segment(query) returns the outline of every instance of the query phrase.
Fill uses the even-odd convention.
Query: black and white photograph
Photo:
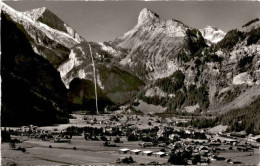
[[[203,165],[218,166],[245,165],[260,166],[260,1],[212,0],[164,0],[160,1],[150,0],[141,1],[135,0],[100,1],[36,0],[0,1],[1,19],[0,27],[1,38],[0,42],[1,84],[0,88],[1,120],[1,155],[0,166],[73,165],[90,165],[94,166],[111,165]]]

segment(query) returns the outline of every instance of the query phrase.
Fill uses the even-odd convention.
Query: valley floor
[[[16,145],[18,147],[24,147],[28,151],[24,153],[20,151],[10,149],[8,143],[2,143],[2,165],[10,165],[11,163],[15,163],[19,165],[56,165],[69,164],[78,165],[86,164],[101,165],[116,164],[117,159],[124,156],[130,156],[130,154],[119,154],[118,149],[125,148],[136,149],[141,147],[137,144],[140,142],[125,142],[117,145],[120,147],[104,147],[102,141],[86,141],[83,136],[72,137],[71,143],[55,143],[52,141],[40,141],[35,139],[31,139],[24,142]],[[160,163],[166,163],[169,157],[162,158],[151,156],[131,155],[136,163],[137,164],[143,163],[146,164],[150,163],[152,161],[156,161]],[[159,146],[158,148],[150,148],[150,150],[157,151],[159,150]],[[73,146],[77,148],[77,150],[73,150]],[[50,144],[53,148],[48,148]]]
[[[104,141],[86,140],[83,135],[81,136],[73,136],[70,143],[58,143],[53,140],[44,141],[26,136],[15,136],[11,135],[12,139],[24,140],[20,143],[16,143],[16,149],[20,147],[26,149],[26,153],[19,150],[12,150],[9,145],[9,143],[1,143],[2,159],[2,165],[57,165],[81,165],[85,164],[92,165],[114,165],[118,159],[125,156],[127,157],[131,156],[134,160],[134,164],[138,165],[143,164],[148,164],[154,161],[160,164],[168,164],[169,155],[164,157],[150,156],[145,156],[141,154],[137,155],[133,154],[123,154],[119,153],[119,149],[127,148],[128,150],[138,149],[142,151],[150,151],[157,152],[164,148],[167,154],[170,154],[171,148],[155,146],[151,147],[142,147],[139,145],[143,141],[138,141],[128,142],[126,136],[121,136],[119,140],[123,143],[115,143],[111,141],[112,144],[116,144],[117,147],[106,147],[103,145]],[[74,114],[75,119],[71,119],[69,124],[54,126],[39,127],[38,129],[45,130],[58,131],[58,132],[63,130],[70,126],[76,126],[81,127],[88,126],[100,128],[108,125],[108,124],[104,124],[107,120],[110,124],[111,122],[108,118],[112,115],[101,115],[97,116],[83,115],[78,115]],[[260,163],[260,150],[259,148],[246,151],[238,151],[237,146],[233,146],[233,150],[229,150],[230,145],[226,145],[222,144],[219,148],[223,149],[217,154],[233,161],[239,161],[243,164],[256,165]],[[122,124],[126,122],[135,124],[140,129],[163,125],[161,123],[155,122],[162,119],[152,116],[145,115],[136,117],[141,120],[135,120],[136,116],[129,116],[130,119],[122,117],[118,123],[113,121],[113,125],[120,125],[119,122]],[[224,160],[220,161],[213,160],[215,161],[211,161],[210,165],[232,165]],[[96,122],[97,123],[86,123],[85,117],[91,122],[91,119],[96,118]],[[218,136],[214,134],[214,140],[226,138]],[[216,133],[224,127],[221,126],[212,130],[217,132]],[[167,117],[166,122],[174,120]],[[151,121],[153,126],[148,125],[148,121]],[[114,140],[115,136],[113,136],[109,139]],[[241,138],[241,140],[246,141]]]
[[[83,164],[100,165],[116,164],[116,160],[124,156],[132,156],[135,162],[134,164],[147,164],[153,161],[159,162],[161,164],[167,164],[168,156],[162,158],[153,156],[146,156],[130,154],[119,154],[118,149],[124,148],[133,149],[148,150],[157,151],[161,149],[158,147],[146,148],[142,148],[137,144],[141,142],[126,142],[117,144],[121,147],[104,147],[102,141],[86,141],[82,136],[72,137],[71,143],[55,143],[52,141],[42,141],[35,139],[30,139],[22,143],[16,144],[17,147],[21,147],[26,148],[27,151],[23,153],[23,152],[16,150],[10,150],[8,143],[2,143],[1,147],[2,151],[2,165],[10,165],[14,164],[21,165],[70,165],[81,165]],[[255,149],[254,151],[248,152],[239,152],[235,150],[227,150],[220,153],[220,155],[238,161],[242,161],[243,164],[255,165],[259,164],[260,160],[260,149]],[[212,161],[209,165],[232,165],[224,161]],[[77,148],[76,150],[73,150],[73,146]],[[53,148],[48,148],[50,144]]]

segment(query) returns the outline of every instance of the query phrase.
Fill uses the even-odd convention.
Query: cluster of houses
[[[227,159],[223,156],[219,155],[219,152],[222,151],[236,150],[241,151],[251,151],[255,148],[260,148],[255,146],[248,142],[244,141],[239,141],[236,139],[226,137],[222,137],[221,140],[216,138],[200,139],[192,139],[188,138],[184,139],[183,138],[178,141],[174,141],[169,144],[164,143],[156,144],[152,142],[143,142],[138,144],[143,148],[141,149],[132,149],[124,148],[118,149],[119,154],[123,154],[140,155],[145,156],[168,157],[173,154],[182,153],[186,153],[190,154],[190,158],[188,160],[188,164],[192,164],[192,158],[195,156],[200,156],[200,163],[208,163],[212,161],[221,160],[225,161],[232,164],[239,164],[239,161],[234,161],[231,159]],[[157,133],[157,136],[160,137],[164,136],[165,130],[160,129]],[[159,151],[149,150],[149,147],[157,147],[155,146],[164,148]],[[175,134],[170,134],[169,136],[170,140],[177,135]],[[188,130],[184,132],[187,133],[192,134],[193,131]],[[155,148],[150,148],[153,149]]]
[[[155,151],[144,149],[132,149],[124,148],[118,149],[118,152],[121,154],[140,155],[145,156],[164,157],[170,156],[173,153],[180,153],[189,152],[191,155],[191,159],[193,156],[200,155],[201,157],[200,162],[203,163],[209,163],[211,159],[212,160],[223,160],[224,158],[217,156],[214,152],[214,148],[208,146],[200,145],[192,141],[178,141],[174,143],[167,146],[165,146],[169,149],[167,151],[163,149],[160,151]],[[155,146],[150,143],[149,148],[151,146]],[[149,143],[142,143],[145,144],[149,144]]]
[[[116,115],[112,115],[107,117],[106,116],[100,117],[97,119],[97,118],[93,116],[94,117],[90,116],[85,116],[81,119],[84,120],[86,124],[89,124],[93,126],[99,126],[106,129],[107,131],[112,130],[112,127],[118,127],[120,129],[128,124],[126,124],[126,119],[128,119],[124,116]]]
[[[24,136],[28,136],[28,138],[33,138],[40,139],[43,141],[48,141],[53,138],[54,142],[65,142],[69,143],[71,142],[70,140],[72,136],[67,133],[66,130],[59,131],[58,129],[41,129],[37,126],[31,125],[27,126],[22,126],[18,128],[9,128],[9,131],[11,135],[17,135]]]
[[[38,126],[30,125],[28,126],[22,126],[16,130],[23,133],[29,132],[33,132],[37,130]]]
[[[131,150],[127,148],[123,148],[118,150],[120,154],[127,154],[138,155],[149,156],[153,156],[151,155],[158,157],[163,157],[167,155],[169,155],[165,152],[160,151],[154,152],[150,150],[146,150],[134,149]]]

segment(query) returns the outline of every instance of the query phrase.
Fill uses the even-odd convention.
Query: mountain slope
[[[242,108],[260,95],[260,91],[257,90],[260,83],[260,40],[259,19],[254,19],[246,24],[241,28],[232,30],[226,33],[216,28],[208,27],[200,30],[192,28],[176,20],[161,20],[159,15],[145,8],[140,13],[136,24],[133,29],[111,42],[98,43],[86,41],[54,14],[46,8],[35,9],[21,13],[4,5],[3,12],[11,17],[17,26],[24,34],[29,41],[34,51],[50,62],[59,73],[68,93],[67,98],[70,110],[94,110],[94,105],[91,104],[94,98],[93,81],[93,64],[89,44],[91,48],[95,65],[98,88],[98,98],[102,111],[107,105],[127,103],[136,98],[155,105],[161,105],[169,111],[184,111],[194,108],[191,112],[200,114],[207,113],[223,113],[236,107]],[[243,99],[247,98],[241,104],[235,104]]]
[[[115,40],[113,44],[128,51],[128,55],[120,60],[119,64],[124,67],[130,70],[147,83],[145,88],[140,93],[139,98],[149,103],[167,107],[169,111],[182,111],[191,106],[195,107],[199,106],[198,111],[203,112],[209,111],[221,113],[234,108],[233,101],[239,101],[244,93],[249,95],[240,107],[247,105],[256,97],[260,95],[260,91],[255,91],[255,93],[246,93],[255,88],[259,85],[259,38],[258,33],[259,29],[256,25],[259,20],[251,21],[253,25],[249,31],[230,30],[227,34],[216,28],[208,27],[203,30],[192,29],[178,21],[172,20],[165,21],[160,19],[158,15],[147,9],[143,9],[139,15],[137,25],[131,30]],[[211,40],[209,48],[206,44],[207,40]]]
[[[97,77],[100,93],[99,100],[108,100],[110,104],[112,103],[125,102],[133,98],[139,89],[143,86],[143,82],[132,74],[125,71],[115,65],[116,57],[125,56],[123,52],[119,49],[112,53],[108,53],[111,51],[111,47],[104,43],[100,44],[92,42],[87,42],[81,37],[70,27],[54,14],[45,7],[23,12],[16,11],[10,7],[2,3],[2,11],[6,14],[10,16],[26,36],[33,48],[34,52],[42,56],[46,59],[59,71],[65,86],[71,91],[69,85],[76,78],[85,79],[81,81],[90,85],[87,80],[93,81],[93,74],[92,61],[90,55],[88,44],[91,44],[95,63],[97,63]],[[110,84],[111,78],[115,82]],[[71,95],[68,100],[72,101]],[[100,109],[104,109],[105,105],[104,106]],[[105,49],[110,48],[109,51]],[[91,90],[87,92],[93,92]]]
[[[124,70],[119,68],[113,64],[113,56],[107,52],[102,49],[101,45],[95,43],[91,43],[92,51],[95,63],[98,87],[102,90],[102,93],[106,95],[109,99],[115,103],[122,103],[128,101],[135,96],[135,95],[140,89],[144,85],[142,81],[132,74]],[[87,42],[82,42],[73,48],[68,60],[61,65],[58,70],[61,74],[62,79],[65,85],[68,87],[73,79],[78,78],[87,80],[94,81],[92,61],[91,62],[89,47]]]
[[[2,126],[8,126],[27,125],[31,124],[38,125],[46,125],[56,123],[66,123],[68,119],[67,101],[66,97],[67,91],[61,80],[59,74],[53,66],[49,62],[39,55],[35,54],[29,42],[21,28],[7,15],[2,13],[1,15],[2,29],[2,35],[1,37],[4,42],[2,44],[1,66],[2,88],[2,120],[1,122]]]

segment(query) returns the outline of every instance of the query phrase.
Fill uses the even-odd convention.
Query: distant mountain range
[[[2,2],[2,68],[2,119],[8,119],[1,124],[14,125],[27,123],[36,123],[43,124],[47,122],[39,120],[39,116],[53,117],[51,123],[59,122],[67,118],[67,114],[72,111],[83,110],[95,111],[94,99],[93,71],[89,45],[90,43],[96,66],[99,104],[102,112],[108,106],[130,103],[137,99],[151,104],[160,105],[167,108],[167,111],[184,111],[188,108],[196,108],[192,112],[220,114],[236,108],[242,108],[259,98],[260,92],[260,23],[259,19],[254,19],[240,28],[232,30],[226,33],[214,27],[209,26],[203,29],[195,29],[177,20],[161,20],[159,15],[145,8],[140,13],[136,25],[122,36],[117,38],[113,41],[101,43],[92,42],[82,38],[77,32],[53,13],[44,7],[23,12],[16,11]],[[31,119],[22,120],[15,115],[31,115]],[[36,122],[31,120],[37,118]],[[26,93],[26,97],[22,97]]]

